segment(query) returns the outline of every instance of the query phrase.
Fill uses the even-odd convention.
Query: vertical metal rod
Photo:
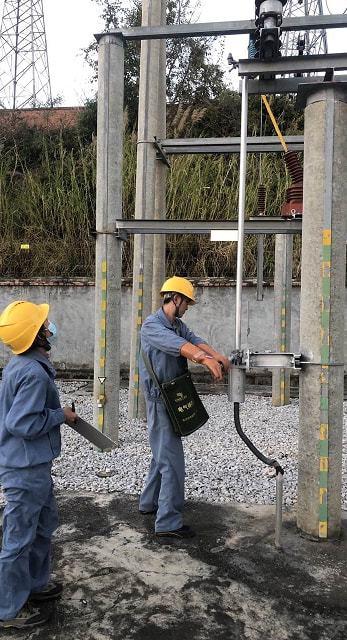
[[[51,85],[51,81],[49,67],[49,60],[48,55],[47,40],[46,33],[45,20],[44,13],[42,10],[43,33],[44,31],[44,43],[46,54],[46,58],[47,72],[48,78],[49,98],[51,108],[53,108],[52,90]]]
[[[241,133],[240,156],[239,200],[238,213],[238,237],[237,260],[236,295],[235,328],[235,348],[240,351],[241,345],[241,323],[242,301],[243,262],[244,242],[245,195],[246,191],[246,173],[247,151],[247,135],[248,113],[248,78],[242,77],[242,94],[241,117]]]
[[[20,0],[18,0],[17,3],[17,17],[16,21],[15,42],[15,51],[14,74],[14,81],[13,86],[14,84],[13,105],[13,110],[17,109],[16,108],[16,101],[17,83],[17,79],[18,57],[18,51],[19,31],[19,27],[20,5]]]
[[[33,9],[33,5],[31,5],[31,12],[30,16],[31,20],[31,54],[32,70],[33,90],[33,94],[32,107],[36,107],[37,106],[36,99],[36,89],[35,68],[35,61],[34,44],[35,40],[34,35],[34,30]]]
[[[282,520],[283,498],[283,474],[279,471],[276,476],[276,511],[275,534],[275,544],[276,548],[281,549],[282,547]]]

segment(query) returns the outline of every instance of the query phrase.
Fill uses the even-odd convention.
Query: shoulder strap
[[[141,353],[144,363],[149,374],[152,380],[157,387],[161,390],[161,386],[159,381],[154,371],[151,363],[149,358],[143,349],[141,349]]]

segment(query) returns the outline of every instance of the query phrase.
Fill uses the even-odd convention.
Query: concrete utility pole
[[[154,311],[160,307],[161,303],[160,289],[165,279],[166,271],[166,236],[158,234],[154,236],[153,253],[153,270],[152,293],[152,310]],[[159,139],[166,139],[166,41],[160,40],[159,63],[158,94],[157,135]],[[156,168],[155,197],[154,219],[166,219],[166,183],[168,168],[166,164],[162,161],[157,161]],[[161,23],[165,25],[166,21],[167,0],[162,0],[161,14]]]
[[[108,232],[114,231],[116,218],[122,218],[122,164],[123,142],[124,49],[122,39],[114,35],[103,35],[99,43],[98,89],[97,156],[96,247],[95,304],[94,398],[94,424],[103,432],[117,442],[118,436],[120,365],[121,277],[121,241]]]
[[[301,352],[309,363],[300,375],[300,419],[297,524],[302,531],[316,538],[334,538],[340,535],[341,521],[341,480],[344,369],[344,316],[346,235],[347,169],[346,155],[347,143],[347,84],[324,83],[308,89],[305,113],[304,202],[302,256],[302,279],[300,325]]]
[[[274,351],[285,353],[291,351],[291,315],[292,281],[293,243],[293,235],[281,235],[277,234],[275,241],[275,270],[274,293],[274,312],[275,340]],[[272,402],[273,406],[282,406],[290,403],[290,369],[274,369],[272,375]]]
[[[162,198],[158,193],[156,198],[156,185],[159,179],[157,172],[158,161],[156,157],[156,150],[153,144],[155,136],[159,138],[163,131],[163,126],[159,119],[159,113],[163,114],[162,105],[159,110],[159,98],[162,99],[162,83],[161,76],[165,71],[162,52],[165,41],[161,44],[160,40],[146,40],[141,43],[140,77],[139,98],[138,127],[137,173],[136,188],[135,218],[146,219],[154,218],[155,206],[160,206]],[[129,418],[136,418],[145,416],[145,408],[143,398],[139,388],[139,377],[138,362],[140,347],[140,330],[143,320],[152,311],[153,251],[154,244],[152,235],[134,237],[133,297],[132,312],[132,324],[129,391]],[[142,26],[159,26],[165,18],[166,0],[143,0],[142,9]]]

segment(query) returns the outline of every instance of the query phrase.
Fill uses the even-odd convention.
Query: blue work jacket
[[[183,344],[189,342],[195,345],[206,343],[206,341],[193,333],[181,319],[176,318],[173,324],[169,320],[163,310],[159,309],[156,313],[147,317],[142,326],[141,331],[141,347],[145,352],[149,358],[155,373],[160,383],[168,381],[185,373],[187,369],[187,359],[180,355],[180,350]],[[152,381],[141,356],[139,366],[141,383],[146,399],[156,400],[160,395],[159,389]]]
[[[61,407],[57,388],[54,381],[55,371],[49,359],[34,349],[24,354],[13,356],[3,371],[3,380],[0,389],[0,466],[15,468],[29,467],[48,462],[60,455],[61,447],[60,426],[65,420],[63,411]]]

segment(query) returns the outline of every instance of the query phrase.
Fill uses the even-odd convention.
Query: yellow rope
[[[265,95],[261,96],[274,127],[278,137],[280,141],[285,152],[287,152],[288,148],[283,136],[279,128],[278,124],[272,111],[269,103]]]

